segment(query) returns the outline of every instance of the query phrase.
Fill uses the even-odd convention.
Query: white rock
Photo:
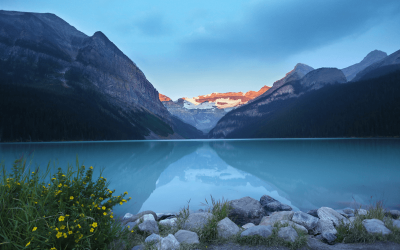
[[[381,220],[375,219],[366,219],[362,221],[362,223],[363,225],[367,231],[367,232],[372,234],[375,233],[381,233],[384,235],[390,234],[391,232],[392,231],[388,229]]]
[[[252,223],[248,223],[244,225],[243,224],[242,228],[247,229],[251,227],[252,227],[256,226]]]
[[[162,238],[162,239],[160,243],[161,244],[157,244],[157,249],[160,250],[178,250],[180,246],[180,244],[174,236],[175,235],[170,234],[166,237]]]
[[[134,215],[130,213],[126,213],[123,218],[123,220],[125,220],[130,218]]]
[[[331,208],[327,207],[322,207],[317,210],[317,211],[319,219],[325,220],[329,220],[333,222],[333,224],[335,227],[339,225],[340,223],[340,221],[342,221],[346,224],[350,223],[349,222],[349,220]]]
[[[162,220],[158,223],[161,225],[172,227],[176,226],[177,224],[176,225],[177,218],[173,218],[169,219]]]
[[[218,222],[217,226],[218,236],[223,238],[227,238],[236,234],[240,231],[239,227],[227,217],[222,220]]]
[[[358,213],[358,215],[367,215],[367,210],[363,209],[358,209],[357,208],[356,213]]]

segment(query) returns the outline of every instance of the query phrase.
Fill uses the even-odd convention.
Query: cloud
[[[134,23],[135,28],[137,29],[144,35],[153,37],[167,35],[171,33],[171,31],[170,27],[165,20],[164,16],[159,12],[152,12],[144,15],[137,19]]]
[[[232,61],[246,59],[256,59],[266,61],[271,61],[284,59],[294,54],[328,45],[350,36],[361,35],[377,24],[400,13],[400,1],[396,0],[377,1],[373,0],[299,0],[253,1],[245,13],[241,21],[220,23],[210,23],[202,28],[202,32],[194,32],[180,44],[184,55],[191,57],[201,57],[218,61]]]

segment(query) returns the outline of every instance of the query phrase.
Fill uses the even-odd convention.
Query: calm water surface
[[[127,190],[132,200],[125,204],[114,208],[114,212],[118,217],[128,212],[134,214],[146,210],[152,210],[156,212],[177,212],[190,201],[190,210],[204,209],[205,198],[210,202],[210,195],[217,199],[223,198],[230,200],[248,196],[258,200],[262,195],[267,194],[297,210],[305,211],[323,206],[327,206],[336,209],[355,206],[355,204],[369,205],[378,200],[383,200],[386,207],[393,209],[400,209],[400,139],[291,139],[263,140],[216,140],[89,142],[45,143],[0,143],[0,159],[9,171],[14,160],[22,156],[30,155],[32,171],[39,165],[45,168],[49,162],[66,171],[68,164],[75,166],[76,154],[83,165],[95,167],[94,178],[99,177],[100,169],[104,168],[103,176],[110,182],[109,189],[115,189],[117,196]]]

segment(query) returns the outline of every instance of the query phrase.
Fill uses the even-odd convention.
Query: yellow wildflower
[[[64,218],[64,216],[60,216],[59,219],[59,221],[64,221],[65,216]]]
[[[104,210],[107,208],[104,206],[101,208]]]
[[[95,227],[93,228],[97,227],[97,223],[95,221],[92,225],[92,227]]]
[[[107,215],[106,211],[105,213],[104,211],[103,215]]]
[[[31,230],[34,231],[38,230],[37,229],[37,227],[35,227]]]
[[[91,227],[90,232],[93,232],[94,230],[94,228],[92,228]]]
[[[92,165],[90,168],[91,169],[93,169]]]
[[[30,242],[29,241],[26,245],[26,248],[29,244],[30,246]]]

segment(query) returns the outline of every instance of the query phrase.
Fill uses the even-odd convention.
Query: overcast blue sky
[[[0,0],[0,9],[33,12],[49,12],[57,15],[81,31],[90,36],[97,31],[101,31],[135,62],[159,92],[168,96],[175,100],[181,97],[192,97],[217,92],[232,92],[258,90],[264,85],[272,86],[273,82],[281,78],[299,62],[307,64],[315,68],[324,67],[344,68],[362,60],[366,54],[375,49],[379,49],[390,54],[400,49],[400,0],[218,0],[139,0],[70,0],[66,1],[50,0]]]

